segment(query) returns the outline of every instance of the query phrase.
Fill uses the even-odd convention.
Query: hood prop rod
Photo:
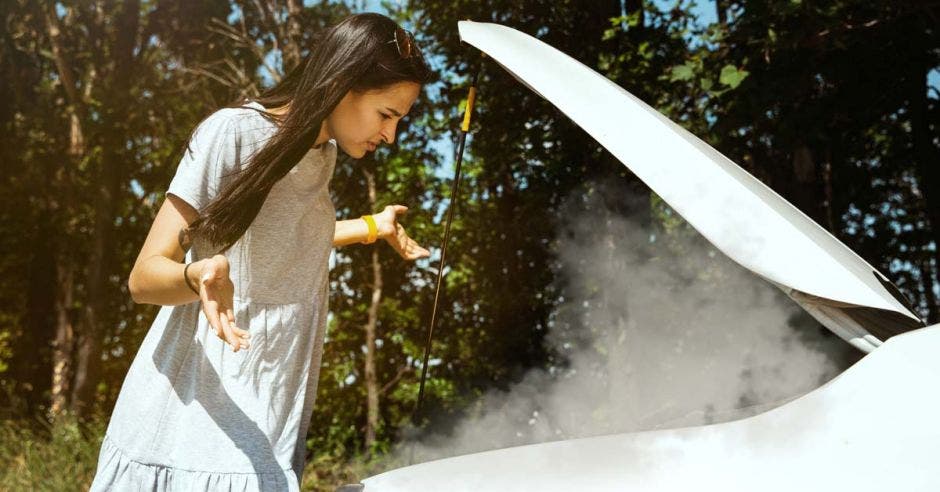
[[[430,323],[428,328],[423,359],[418,395],[412,417],[412,422],[415,427],[420,423],[419,419],[424,397],[424,392],[428,369],[428,365],[434,330],[438,303],[440,295],[450,229],[455,207],[457,203],[463,156],[467,135],[469,131],[472,113],[476,97],[476,88],[479,74],[482,69],[482,61],[474,74],[468,94],[456,156],[456,166],[451,190],[444,236],[441,248],[441,257],[438,272],[437,283]],[[414,463],[414,441],[412,441],[409,454],[409,465]],[[481,61],[485,57],[485,53],[482,53]]]

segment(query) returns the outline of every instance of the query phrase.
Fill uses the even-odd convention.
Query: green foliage
[[[681,65],[674,66],[672,69],[672,75],[670,79],[669,78],[670,82],[681,81],[687,81],[693,78],[695,74],[696,67],[688,62]]]
[[[100,444],[105,425],[101,423],[84,424],[68,416],[62,416],[54,426],[42,419],[0,420],[0,460],[4,465],[0,470],[0,490],[61,491],[87,490],[95,471]]]
[[[725,65],[722,69],[719,78],[719,82],[724,85],[726,85],[733,89],[738,87],[742,81],[746,78],[749,72],[745,70],[741,70],[732,65]]]

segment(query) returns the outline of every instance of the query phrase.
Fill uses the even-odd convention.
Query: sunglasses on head
[[[401,57],[407,58],[411,57],[413,52],[415,49],[415,39],[412,33],[409,31],[400,27],[397,27],[394,33],[394,39],[387,42],[388,43],[395,43],[395,44]]]

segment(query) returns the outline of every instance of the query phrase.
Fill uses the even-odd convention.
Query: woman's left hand
[[[377,230],[378,237],[383,239],[389,243],[398,253],[403,258],[407,260],[413,260],[424,257],[430,257],[430,252],[417,244],[417,242],[408,236],[404,228],[397,220],[397,215],[407,213],[408,207],[401,205],[387,205],[381,213],[373,215]]]

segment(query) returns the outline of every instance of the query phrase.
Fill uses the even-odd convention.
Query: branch
[[[281,27],[277,22],[270,5],[265,2],[261,2],[258,0],[252,0],[253,3],[261,16],[263,22],[272,34],[274,47],[275,50],[280,50],[279,43],[279,39],[281,36]]]
[[[212,71],[206,66],[186,67],[184,66],[179,69],[184,73],[188,73],[210,78],[231,89],[242,91],[243,88],[238,80],[227,79],[223,74],[218,74]]]
[[[281,74],[268,64],[264,54],[255,42],[251,39],[246,30],[244,23],[242,25],[242,32],[237,31],[234,27],[216,18],[212,18],[208,29],[212,32],[226,37],[232,40],[237,44],[249,49],[257,58],[259,62],[268,72],[276,83],[280,82],[281,78]]]
[[[231,72],[239,78],[239,87],[242,89],[246,88],[250,89],[247,94],[248,95],[255,96],[259,94],[256,86],[252,79],[245,72],[243,67],[238,67],[231,58],[225,58],[223,61],[229,68]],[[246,95],[245,90],[241,90],[242,95]]]
[[[83,155],[85,150],[82,121],[85,109],[83,100],[79,94],[74,74],[72,73],[71,64],[62,46],[61,38],[61,29],[53,5],[47,5],[44,12],[48,32],[54,60],[59,77],[69,103],[67,109],[70,121],[70,141],[68,151],[69,155],[76,157]]]
[[[860,25],[856,24],[846,23],[842,25],[838,32],[849,31],[864,28],[869,28],[874,26],[880,23],[880,19],[874,19],[864,23]],[[829,28],[820,32],[815,36],[819,37],[823,37],[828,36],[832,32]]]
[[[61,81],[69,101],[69,103],[78,108],[82,107],[81,100],[78,94],[76,86],[76,80],[72,72],[71,67],[61,43],[61,30],[56,13],[53,10],[54,7],[49,6],[44,11],[54,61]]]
[[[406,373],[413,372],[413,367],[407,365],[400,368],[395,377],[394,377],[383,386],[379,391],[379,395],[383,395],[397,383]]]

